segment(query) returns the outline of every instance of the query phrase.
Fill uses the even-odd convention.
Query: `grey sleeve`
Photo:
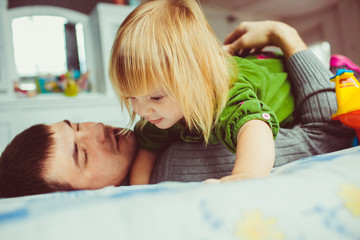
[[[302,158],[343,149],[351,146],[351,141],[354,136],[354,131],[343,125],[340,122],[331,120],[331,116],[337,111],[337,104],[334,83],[330,82],[331,73],[317,58],[309,49],[295,54],[287,61],[287,68],[292,84],[292,88],[296,104],[295,118],[297,121],[293,127],[280,129],[278,136],[275,141],[276,151],[276,157],[275,166],[277,166]]]
[[[287,128],[281,128],[275,143],[276,151],[276,157],[275,166],[277,166],[306,157],[330,152],[342,149],[350,146],[350,142],[354,135],[354,131],[344,126],[337,122],[331,120],[331,115],[336,112],[337,106],[333,83],[329,81],[331,74],[309,49],[293,54],[287,62],[287,69],[289,74],[296,103],[296,118],[297,122],[291,127]],[[202,181],[209,178],[219,178],[231,174],[235,159],[235,155],[231,153],[221,144],[204,146],[203,144],[199,144],[180,142],[175,142],[159,156],[153,171],[150,183],[156,183],[164,181],[180,181],[185,182],[198,181]]]
[[[310,50],[305,50],[297,53],[290,57],[290,58],[287,62],[287,70],[289,74],[293,92],[296,103],[297,114],[301,119],[298,121],[321,122],[329,122],[331,119],[331,115],[336,112],[337,107],[334,83],[329,80],[332,75],[330,71],[324,66]]]

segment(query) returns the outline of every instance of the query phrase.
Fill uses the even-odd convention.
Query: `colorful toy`
[[[64,89],[64,94],[67,96],[76,96],[78,94],[79,90],[79,88],[75,81],[76,80],[71,79],[70,78],[66,84],[65,91]]]
[[[360,138],[360,85],[358,81],[354,76],[354,72],[350,70],[343,69],[339,69],[336,73],[336,75],[331,78],[330,77],[330,81],[335,82],[335,88],[337,100],[338,110],[332,117],[333,120],[339,120],[344,124],[354,129],[355,129],[359,140]]]
[[[23,89],[20,85],[24,85],[24,81],[14,83],[14,90],[18,95],[23,96],[33,96],[37,94],[37,93],[41,94],[48,93],[63,93],[67,96],[76,96],[80,92],[91,92],[91,85],[88,80],[89,72],[82,73],[78,70],[73,70],[59,76],[51,75],[50,74],[45,76],[37,77],[27,80],[32,85],[36,88],[34,91],[27,91],[27,89]]]

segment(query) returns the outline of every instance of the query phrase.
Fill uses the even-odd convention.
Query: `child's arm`
[[[136,185],[149,184],[151,175],[155,162],[157,155],[157,154],[149,152],[143,149],[139,149],[136,157],[130,171],[130,185]]]
[[[237,144],[235,164],[231,175],[221,178],[220,181],[230,181],[241,179],[260,177],[267,176],[269,175],[274,164],[275,158],[275,146],[271,130],[267,123],[260,120],[250,120],[242,126],[237,135]],[[219,181],[215,179],[210,179],[206,182],[214,182]]]
[[[275,158],[275,146],[272,133],[270,128],[267,123],[260,120],[251,120],[243,125],[239,131],[237,135],[237,147],[235,164],[230,178],[239,179],[257,177],[267,176],[269,175],[274,164]]]

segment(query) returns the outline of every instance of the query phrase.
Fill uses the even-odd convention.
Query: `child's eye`
[[[164,98],[163,97],[163,96],[158,96],[154,97],[151,97],[151,100],[155,101],[159,101]]]

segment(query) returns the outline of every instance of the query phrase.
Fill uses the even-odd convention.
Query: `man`
[[[126,134],[118,134],[122,129],[113,128],[99,123],[73,123],[67,120],[49,125],[45,125],[41,124],[33,126],[16,136],[4,151],[1,156],[0,161],[0,197],[7,197],[36,194],[57,191],[66,191],[78,189],[97,189],[111,185],[120,185],[123,180],[126,176],[137,149],[137,143],[134,134],[130,132]]]
[[[44,125],[36,125],[19,134],[6,148],[0,158],[0,197],[10,197],[65,190],[82,189],[96,189],[111,185],[119,185],[125,178],[130,167],[136,151],[136,142],[132,133],[116,135],[119,130],[99,123],[83,123],[77,124],[66,120],[48,126]],[[339,150],[350,146],[350,142],[354,135],[353,131],[331,120],[331,114],[336,112],[336,99],[333,87],[329,81],[331,74],[307,48],[295,30],[289,26],[279,22],[265,21],[263,22],[243,22],[237,28],[225,41],[227,50],[234,53],[239,50],[247,52],[261,49],[267,45],[275,45],[281,48],[287,60],[288,71],[291,79],[296,103],[295,122],[294,127],[281,129],[275,142],[276,150],[276,166],[305,157]],[[151,183],[166,181],[200,181],[210,178],[220,178],[230,174],[234,161],[234,156],[221,145],[216,145],[204,147],[201,143],[197,144],[178,142],[172,144],[158,159],[152,174]]]

